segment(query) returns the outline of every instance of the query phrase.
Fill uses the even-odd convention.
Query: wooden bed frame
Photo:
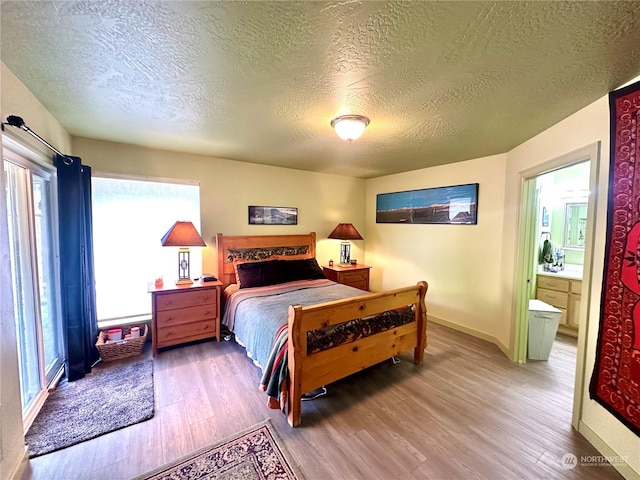
[[[309,306],[293,305],[289,307],[288,322],[288,352],[289,390],[287,410],[289,424],[294,427],[301,423],[302,394],[343,378],[413,348],[415,364],[422,364],[427,343],[426,330],[426,308],[424,300],[428,286],[426,282],[422,281],[416,285],[377,293],[365,293],[361,296]],[[282,257],[282,251],[286,250],[294,258],[315,258],[316,244],[315,232],[307,234],[295,235],[229,236],[217,235],[218,265],[218,276],[224,288],[236,282],[232,259],[247,252]],[[307,332],[320,328],[410,305],[414,307],[414,321],[410,323],[346,344],[316,353],[307,354]]]

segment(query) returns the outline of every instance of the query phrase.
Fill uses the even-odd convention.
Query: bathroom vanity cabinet
[[[582,280],[574,276],[562,273],[544,273],[538,273],[537,278],[536,298],[561,310],[562,314],[557,332],[577,337],[578,332],[581,296]]]

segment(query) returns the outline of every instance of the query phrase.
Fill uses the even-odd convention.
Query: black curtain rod
[[[27,126],[22,118],[18,116],[13,115],[9,115],[6,120],[7,121],[2,123],[2,131],[4,131],[4,125],[9,125],[20,129],[30,134],[31,135],[51,150],[63,158],[64,165],[71,165],[74,161],[67,155],[62,153],[44,139],[37,134]]]

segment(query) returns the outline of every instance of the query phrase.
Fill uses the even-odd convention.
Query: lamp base
[[[192,285],[193,283],[190,277],[190,267],[189,263],[190,257],[190,252],[188,247],[180,247],[178,254],[179,259],[178,278],[175,285]]]
[[[350,243],[347,241],[342,241],[341,243],[340,256],[340,265],[343,266],[349,266],[350,264]]]

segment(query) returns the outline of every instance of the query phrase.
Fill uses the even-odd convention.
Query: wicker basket
[[[123,340],[113,343],[106,343],[107,339],[107,331],[101,331],[98,336],[96,346],[104,362],[117,360],[141,354],[148,334],[148,327],[145,323],[144,330],[141,326],[141,333],[140,337],[134,338],[124,339],[125,335],[130,333],[132,327],[123,327],[122,332]]]

